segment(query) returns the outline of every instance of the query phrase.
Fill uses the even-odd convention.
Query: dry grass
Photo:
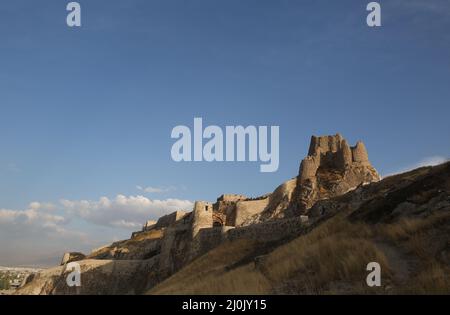
[[[270,293],[271,286],[268,280],[259,272],[254,269],[250,264],[234,269],[226,273],[222,270],[217,270],[217,272],[209,272],[196,280],[183,287],[179,287],[175,290],[163,291],[154,290],[159,294],[169,294],[173,293],[180,294],[192,294],[196,295],[207,294],[232,295],[250,294],[258,295]]]
[[[153,289],[150,294],[269,294],[273,293],[296,294],[333,294],[337,293],[352,294],[394,294],[398,293],[417,294],[450,293],[449,268],[436,260],[431,243],[435,241],[429,234],[448,222],[449,214],[438,214],[422,219],[405,219],[393,224],[375,226],[362,223],[351,223],[346,219],[346,212],[342,212],[315,228],[310,232],[278,247],[268,254],[255,260],[246,260],[257,245],[255,241],[241,240],[225,244],[204,255]],[[370,288],[364,283],[367,276],[366,265],[372,261],[380,262],[382,273],[382,288]],[[411,262],[418,263],[412,271],[399,270],[398,260],[404,260],[402,266],[411,266]],[[395,255],[387,254],[379,242],[386,243]],[[238,267],[231,267],[244,259],[245,263],[238,264]],[[407,276],[399,280],[399,273]]]
[[[330,285],[349,288],[358,289],[353,293],[360,292],[367,275],[366,267],[369,262],[375,261],[381,264],[384,278],[390,277],[389,265],[385,256],[369,238],[372,234],[371,228],[363,224],[352,224],[345,220],[342,216],[338,216],[313,230],[312,232],[278,248],[268,256],[265,265],[268,277],[275,283],[286,283],[281,291],[310,294],[334,293]]]
[[[227,270],[226,266],[230,266],[246,256],[255,246],[254,242],[244,240],[226,244],[201,257],[163,283],[154,288],[150,293],[155,294],[261,294],[274,293],[274,288],[278,288],[275,292],[281,288],[283,294],[293,291],[312,294],[323,293],[330,289],[326,286],[332,282],[338,285],[341,283],[356,288],[361,292],[367,274],[366,267],[369,262],[378,261],[388,277],[389,270],[386,258],[373,243],[363,238],[372,235],[371,229],[362,224],[350,224],[344,218],[340,216],[316,228],[312,232],[278,248],[255,264],[253,261],[237,268]]]
[[[444,212],[442,213],[437,213],[426,218],[405,218],[394,224],[389,224],[378,227],[378,232],[384,237],[409,253],[416,261],[416,270],[410,277],[404,286],[397,288],[396,293],[415,294],[450,294],[450,267],[437,259],[439,250],[449,242],[449,236],[445,229],[441,231],[440,228],[447,226],[450,220],[450,213]]]
[[[387,239],[397,243],[410,239],[414,234],[420,233],[434,228],[439,225],[447,223],[450,219],[450,212],[443,212],[432,215],[426,218],[403,218],[397,222],[392,224],[386,224],[378,226],[377,232]]]
[[[427,268],[423,270],[410,280],[410,285],[405,287],[400,290],[399,289],[400,293],[411,294],[450,294],[450,267],[435,263],[431,263]]]
[[[243,259],[256,248],[257,242],[243,239],[233,242],[226,243],[219,247],[202,256],[184,268],[162,283],[158,285],[148,293],[152,294],[229,294],[235,292],[243,292],[243,288],[254,287],[259,287],[263,281],[257,275],[253,274],[246,268],[237,268],[228,272],[226,268]]]

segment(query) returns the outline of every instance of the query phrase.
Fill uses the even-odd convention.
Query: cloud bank
[[[157,219],[161,216],[182,209],[190,211],[194,205],[191,201],[171,198],[163,200],[149,198],[142,196],[127,196],[120,194],[113,198],[102,197],[97,200],[73,200],[63,199],[55,203],[32,202],[24,209],[17,210],[0,208],[0,265],[35,265],[39,261],[44,261],[48,258],[52,258],[55,264],[65,251],[84,250],[88,251],[95,247],[99,246],[98,242],[111,242],[118,239],[117,235],[122,239],[128,237],[130,232],[140,229],[146,220]]]
[[[106,197],[102,197],[97,201],[82,200],[78,201],[65,200],[61,200],[61,204],[66,212],[96,224],[131,229],[135,229],[141,227],[145,221],[151,219],[155,220],[161,216],[180,209],[188,210],[192,210],[193,204],[190,200],[170,199],[162,200],[152,199],[142,196],[127,196],[118,194],[113,200]]]

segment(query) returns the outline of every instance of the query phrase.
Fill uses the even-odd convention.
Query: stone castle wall
[[[248,198],[247,197],[243,195],[237,194],[223,194],[217,199],[218,203],[219,201],[223,201],[236,202],[240,200],[244,200]]]
[[[144,225],[142,231],[148,231],[153,229],[156,228],[157,221],[152,220],[148,220]]]
[[[280,185],[273,193],[254,199],[242,195],[228,194],[221,195],[214,204],[206,201],[196,201],[192,213],[177,212],[160,218],[155,226],[166,228],[164,239],[161,249],[161,263],[168,266],[168,270],[172,271],[202,254],[228,240],[234,240],[243,238],[255,240],[274,241],[287,237],[296,235],[304,229],[307,224],[307,217],[299,214],[306,214],[306,211],[295,211],[305,205],[305,210],[319,199],[341,194],[358,185],[362,182],[370,181],[376,179],[376,171],[372,169],[368,161],[367,152],[363,143],[359,141],[354,147],[350,147],[345,139],[338,134],[334,136],[312,137],[308,156],[301,163],[299,176]],[[323,179],[328,180],[326,190],[322,187],[318,194],[315,190],[311,195],[309,190],[318,189],[316,185]],[[305,184],[306,179],[312,181]],[[337,178],[337,182],[331,182]]]
[[[205,253],[211,249],[218,246],[227,239],[227,233],[231,230],[236,228],[228,226],[223,226],[221,227],[214,227],[200,230],[199,236],[200,238],[200,244],[198,255]]]
[[[343,140],[343,137],[339,133],[333,136],[312,136],[311,139],[308,155],[311,156],[315,155],[319,152],[336,152],[340,149],[342,140]]]
[[[156,223],[155,228],[159,228],[158,229],[167,227],[173,224],[184,217],[186,214],[186,212],[182,211],[176,211],[172,213],[161,217],[160,217]]]
[[[203,201],[196,201],[194,205],[192,224],[192,237],[195,238],[199,231],[204,228],[209,228],[213,226],[213,208],[212,203]]]
[[[280,219],[238,228],[232,229],[227,232],[227,240],[233,240],[245,238],[254,240],[275,241],[289,236],[296,235],[306,227],[308,221],[306,216],[301,216],[285,219]]]
[[[233,241],[239,239],[261,240],[268,241],[276,241],[290,236],[297,235],[308,226],[308,219],[304,216],[301,216],[292,218],[275,220],[243,227],[216,227],[201,229],[198,234],[199,244],[201,245],[196,248],[196,252],[191,252],[191,258],[193,258],[203,254],[216,247],[226,241]]]
[[[300,163],[299,178],[302,183],[310,179],[314,179],[320,167],[330,168],[334,168],[342,171],[354,163],[364,166],[369,166],[370,164],[367,151],[365,146],[362,142],[358,142],[354,147],[350,147],[345,139],[339,134],[332,136],[312,136],[308,156]]]
[[[268,206],[270,199],[269,197],[263,199],[243,201],[240,201],[236,203],[235,215],[235,219],[232,225],[237,227],[245,223],[246,219],[254,215],[262,212]]]
[[[192,214],[191,230],[189,255],[190,260],[197,256],[201,251],[202,245],[201,241],[201,237],[199,234],[202,229],[209,228],[213,228],[213,207],[212,203],[203,201],[195,201],[194,208]]]
[[[370,163],[369,164],[368,154],[365,146],[364,143],[360,142],[359,141],[356,145],[356,146],[351,149],[352,151],[353,162],[360,163],[365,165],[369,165]]]
[[[302,160],[302,161],[300,165],[299,177],[302,182],[316,176],[316,173],[320,165],[320,157],[314,156],[309,156]]]
[[[173,273],[182,267],[186,263],[188,258],[187,254],[190,250],[191,234],[191,225],[178,225],[180,226],[171,227],[164,229],[164,236],[162,239],[161,248],[159,258],[159,263],[161,275],[164,277]]]

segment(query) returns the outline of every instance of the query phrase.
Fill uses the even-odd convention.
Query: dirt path
[[[399,284],[407,282],[412,274],[416,269],[419,262],[418,259],[407,253],[402,249],[397,247],[392,244],[385,242],[377,241],[376,245],[385,255],[388,260],[389,266],[393,273],[393,279],[395,283]]]

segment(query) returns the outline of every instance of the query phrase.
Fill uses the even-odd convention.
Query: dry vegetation
[[[450,213],[431,216],[425,219],[403,219],[394,224],[370,225],[363,223],[349,223],[345,213],[341,213],[311,231],[277,248],[266,255],[245,261],[258,245],[254,242],[243,240],[225,244],[198,259],[179,272],[150,291],[151,294],[320,294],[371,294],[422,293],[450,293],[449,267],[436,259],[436,251],[440,246],[429,246],[436,239],[428,232],[436,231],[439,226],[444,226],[450,218]],[[382,270],[382,286],[378,288],[370,288],[365,284],[367,263],[372,261],[380,263]],[[448,241],[448,234],[444,239]]]
[[[253,267],[245,266],[229,269],[238,262],[244,260],[255,251],[259,244],[257,242],[248,240],[238,240],[234,242],[228,242],[204,255],[196,260],[168,279],[154,288],[150,293],[165,294],[203,294],[213,292],[217,294],[243,294],[248,293],[249,287],[254,294],[261,294],[266,293],[269,288],[269,283],[259,272],[255,271]]]
[[[414,218],[406,219],[402,219],[397,223],[384,225],[378,228],[378,232],[389,241],[393,242],[397,248],[402,248],[409,255],[411,260],[415,263],[415,272],[411,272],[411,274],[403,286],[397,289],[397,293],[414,294],[450,294],[450,267],[447,261],[443,261],[441,256],[445,248],[450,246],[449,234],[450,216],[449,212],[435,214],[423,219]]]
[[[450,294],[450,162],[439,166],[423,168],[390,177],[359,190],[331,199],[323,204],[329,211],[309,231],[293,239],[276,244],[268,244],[243,240],[224,244],[196,260],[151,290],[149,294]],[[381,265],[381,287],[371,288],[366,285],[367,264],[374,261]]]

